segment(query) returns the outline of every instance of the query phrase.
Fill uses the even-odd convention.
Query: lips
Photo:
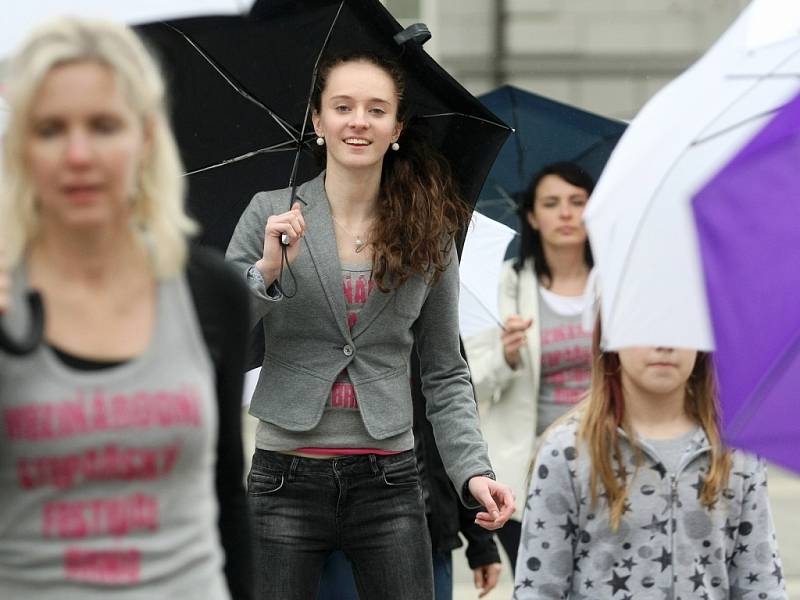
[[[101,186],[97,184],[71,184],[63,187],[62,188],[63,193],[71,200],[75,202],[87,202],[92,200],[101,189]]]
[[[359,147],[371,145],[372,141],[362,138],[346,138],[343,143],[353,146],[361,146]]]

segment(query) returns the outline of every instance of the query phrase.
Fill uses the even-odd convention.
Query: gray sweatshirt
[[[621,443],[625,466],[629,474],[629,498],[617,532],[610,530],[607,505],[602,496],[593,508],[589,485],[591,469],[587,446],[576,442],[578,420],[575,416],[553,430],[540,449],[532,475],[523,520],[522,536],[516,568],[514,599],[722,600],[739,599],[785,600],[787,596],[767,494],[766,468],[760,459],[734,450],[730,480],[712,509],[705,508],[700,501],[703,477],[710,465],[710,445],[702,428],[690,439],[675,473],[668,472],[649,443],[639,441],[643,463],[635,467],[633,449],[623,433]]]

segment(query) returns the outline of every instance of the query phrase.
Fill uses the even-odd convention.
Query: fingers
[[[475,570],[475,579],[476,585],[481,591],[478,598],[481,598],[488,594],[491,590],[495,588],[499,580],[499,577],[502,571],[502,566],[498,563],[492,563],[494,564],[487,565]],[[478,581],[478,576],[479,572],[481,581],[479,585]]]
[[[514,495],[509,487],[485,477],[476,477],[470,480],[469,489],[475,499],[485,508],[485,512],[479,512],[476,516],[475,523],[488,530],[496,530],[503,526],[512,515],[515,509]]]
[[[269,216],[265,230],[265,235],[271,237],[280,237],[284,235],[288,238],[290,246],[302,237],[305,231],[305,222],[301,210],[301,206],[299,202],[293,205],[291,211],[277,215]]]
[[[533,318],[524,319],[518,315],[511,315],[506,320],[504,327],[505,331],[510,333],[515,332],[519,332],[527,330],[533,323]]]

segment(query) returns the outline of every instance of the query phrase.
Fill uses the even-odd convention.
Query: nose
[[[65,158],[69,164],[79,166],[86,164],[92,158],[92,147],[90,137],[84,132],[79,130],[75,130],[68,133],[67,142],[65,150]]]
[[[571,219],[574,213],[573,208],[569,201],[562,201],[560,204],[560,210],[559,215],[561,219],[566,220]]]
[[[352,111],[351,116],[350,127],[358,129],[365,129],[370,125],[366,117],[366,113],[363,109],[359,109]]]

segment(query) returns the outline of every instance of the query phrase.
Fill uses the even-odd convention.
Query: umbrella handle
[[[28,354],[37,348],[43,338],[44,326],[44,310],[43,303],[40,293],[31,291],[27,295],[27,300],[31,315],[31,325],[27,336],[20,340],[16,340],[11,338],[1,326],[0,328],[0,350],[13,355],[20,356]]]

